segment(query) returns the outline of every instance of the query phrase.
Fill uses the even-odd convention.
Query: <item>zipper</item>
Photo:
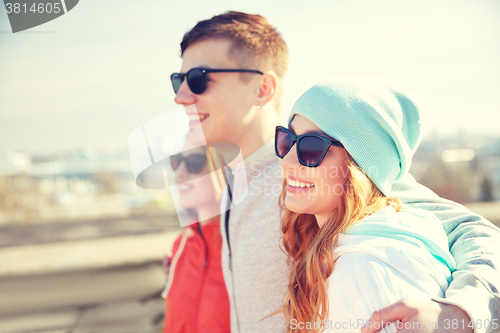
[[[227,210],[225,216],[225,222],[226,238],[228,246],[229,258],[229,266],[231,278],[232,300],[233,305],[235,310],[236,323],[237,327],[237,332],[239,333],[240,331],[240,325],[237,307],[235,289],[234,280],[234,276],[232,270],[232,260],[230,243],[229,232],[229,221],[230,213],[229,215],[230,210]],[[230,190],[228,186],[228,190],[230,194]],[[229,196],[232,198],[231,193]]]
[[[232,273],[232,256],[230,243],[229,230],[229,225],[230,209],[228,209],[225,214],[225,227],[226,239],[228,247],[229,259],[229,268]],[[229,193],[230,191],[228,187]]]
[[[208,256],[208,246],[205,238],[203,234],[202,229],[201,222],[198,222],[198,226],[197,230],[204,244],[205,248],[205,259],[202,272],[202,283],[205,284],[206,276],[207,272]],[[200,313],[201,303],[203,303],[199,301],[197,305],[197,313]],[[201,299],[201,295],[202,294],[198,295],[198,299]],[[199,293],[203,293],[203,289],[199,291],[201,292]]]
[[[228,200],[229,208],[227,204],[226,203],[225,222],[224,220],[225,226],[226,241],[228,246],[229,260],[229,268],[232,273],[232,255],[230,242],[229,229],[229,222],[231,206],[232,206],[233,197],[230,185],[230,183],[227,176],[225,172],[223,172],[224,179],[227,185],[228,196]],[[232,169],[231,171],[227,166],[226,172],[228,168],[230,173],[232,173]],[[234,176],[233,178],[232,176],[233,180],[234,182]]]
[[[235,310],[236,324],[238,333],[240,332],[240,325],[237,307],[235,290],[233,270],[232,263],[232,254],[230,241],[229,226],[230,213],[232,204],[233,198],[232,192],[227,178],[223,172],[225,178],[226,184],[228,184],[227,188],[228,192],[229,203],[229,207],[226,206],[227,209],[225,213],[225,227],[226,239],[228,247],[229,261],[229,268],[231,277],[232,301]],[[234,177],[233,178],[233,185],[234,183]]]
[[[240,331],[240,325],[238,313],[236,301],[235,289],[234,284],[234,277],[232,273],[231,274],[231,281],[232,289],[233,301],[235,312],[236,321],[237,327],[237,332],[239,333]]]
[[[198,223],[198,227],[197,230],[201,237],[203,244],[204,242],[205,252],[205,259],[203,268],[204,270],[207,266],[208,262],[208,246],[206,241],[204,237],[202,232],[201,223]]]

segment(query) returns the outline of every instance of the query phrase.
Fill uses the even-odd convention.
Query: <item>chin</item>
[[[187,209],[191,209],[196,208],[196,204],[195,206],[192,201],[188,200],[182,200],[182,198],[179,202],[179,204],[182,208]]]
[[[307,201],[306,200],[302,201],[295,200],[291,200],[287,197],[285,200],[285,205],[287,209],[295,213],[300,214],[314,214],[313,211],[313,205],[312,205]]]
[[[189,143],[194,146],[205,146],[207,142],[204,135],[203,131],[201,129],[198,129],[194,130],[190,130],[188,137]]]

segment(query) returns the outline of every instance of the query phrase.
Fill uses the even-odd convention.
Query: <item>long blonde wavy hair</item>
[[[283,247],[290,259],[291,269],[288,288],[284,304],[281,310],[284,312],[289,332],[318,332],[320,329],[291,329],[290,322],[293,318],[298,322],[322,322],[328,313],[327,280],[334,270],[334,250],[339,234],[361,219],[377,211],[385,206],[390,205],[399,211],[402,203],[396,198],[387,198],[358,166],[346,151],[347,181],[338,208],[332,211],[324,225],[320,229],[314,215],[294,213],[285,207],[286,189],[286,179],[280,197],[280,206],[282,210],[282,237]]]

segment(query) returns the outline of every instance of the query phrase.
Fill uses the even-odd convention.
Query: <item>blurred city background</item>
[[[26,332],[63,332],[74,327],[71,332],[119,332],[142,332],[160,330],[163,316],[163,306],[159,294],[165,282],[161,264],[162,257],[169,252],[173,240],[180,229],[168,191],[141,189],[136,185],[131,172],[128,151],[104,151],[89,147],[79,149],[47,155],[12,153],[0,156],[0,287],[2,298],[0,302],[0,331],[22,332],[14,328],[33,329]],[[415,156],[411,171],[418,181],[432,189],[441,196],[463,204],[500,226],[500,137],[461,134],[449,137],[433,137],[423,141]]]
[[[424,139],[415,156],[411,171],[416,179],[443,197],[456,201],[500,226],[500,61],[500,3],[496,1],[367,1],[278,1],[271,3],[261,0],[246,4],[225,0],[216,4],[199,1],[176,2],[153,0],[145,2],[84,0],[64,16],[28,31],[12,35],[4,6],[0,7],[0,332],[74,333],[79,332],[157,332],[161,330],[164,309],[160,293],[166,283],[161,260],[169,252],[180,227],[168,191],[142,189],[135,185],[128,156],[127,139],[132,130],[149,119],[177,108],[169,79],[170,73],[180,70],[179,43],[184,33],[198,21],[229,10],[237,10],[265,15],[282,33],[290,51],[290,65],[286,80],[282,108],[284,119],[299,95],[313,84],[327,77],[344,74],[362,74],[384,76],[411,88],[426,102]]]
[[[136,225],[132,222],[113,228],[98,231],[99,225],[79,230],[73,234],[64,236],[73,239],[95,237],[99,231],[118,235],[133,232],[145,233],[157,230],[169,224],[176,226],[176,214],[168,191],[142,189],[137,186],[131,172],[128,150],[116,151],[105,151],[90,147],[84,147],[76,150],[45,155],[21,153],[0,154],[0,226],[23,226],[36,225],[49,222],[63,224],[70,221],[88,221],[109,219],[113,220],[140,217],[145,219]],[[417,151],[410,171],[417,181],[431,189],[439,195],[462,204],[469,204],[476,208],[478,203],[500,201],[500,136],[474,135],[460,133],[449,137],[432,137],[424,140]],[[16,239],[1,233],[0,238],[0,246],[7,246],[27,244],[34,242],[31,238],[20,237]],[[55,235],[48,234],[36,241],[40,242],[50,242]]]

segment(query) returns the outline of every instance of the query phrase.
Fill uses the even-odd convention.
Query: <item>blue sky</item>
[[[129,133],[142,123],[156,116],[177,108],[169,79],[171,73],[180,69],[179,43],[183,35],[198,21],[229,10],[236,10],[260,14],[268,18],[283,35],[290,52],[290,65],[285,84],[282,113],[287,114],[298,97],[313,84],[323,79],[337,75],[356,74],[384,76],[412,89],[426,101],[425,135],[437,132],[446,135],[458,132],[499,134],[500,110],[500,2],[495,0],[461,1],[400,0],[396,1],[260,1],[219,1],[215,4],[204,1],[170,1],[81,0],[73,10],[55,20],[21,33],[11,34],[5,7],[0,9],[0,151],[50,152],[91,145],[99,148],[126,147]]]

